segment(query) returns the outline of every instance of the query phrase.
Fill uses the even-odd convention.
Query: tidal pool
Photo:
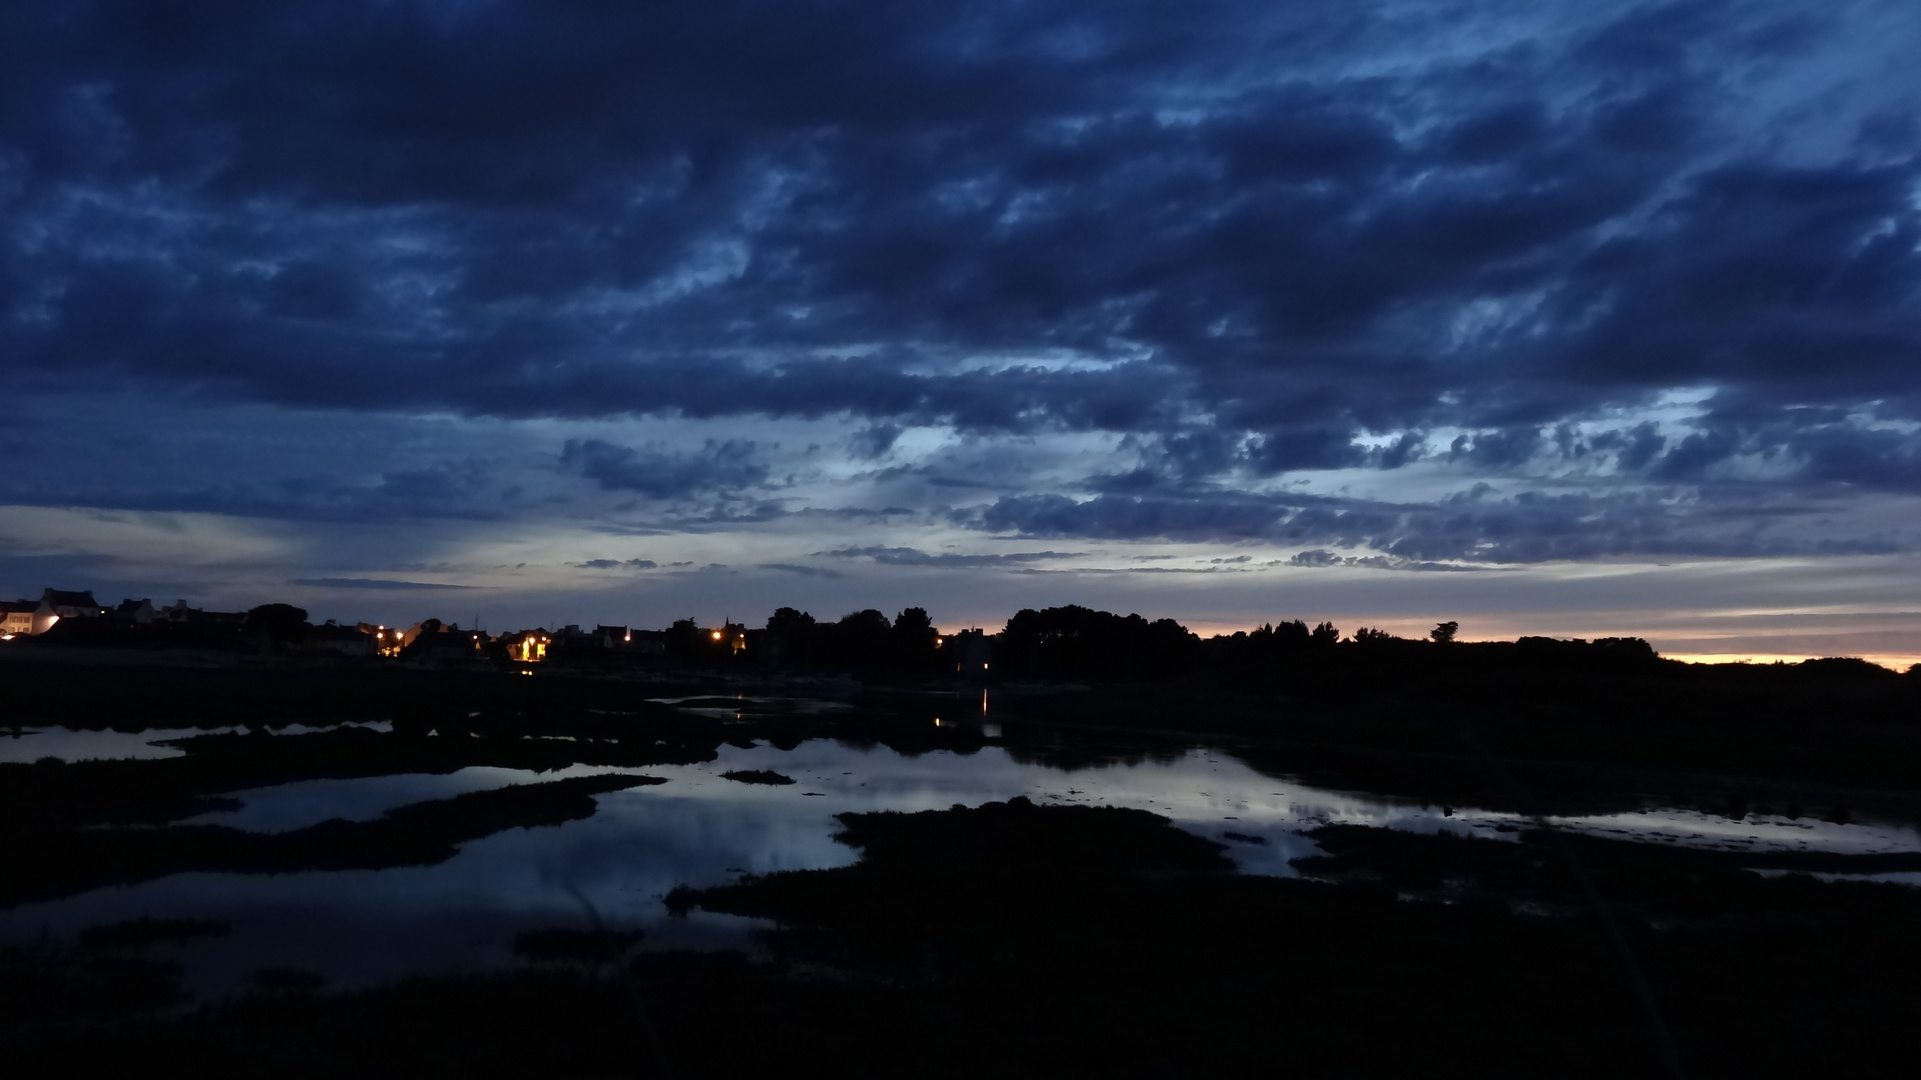
[[[1064,769],[1034,762],[997,744],[969,753],[904,754],[888,748],[814,739],[790,749],[723,745],[712,763],[629,770],[669,781],[599,796],[593,817],[553,827],[510,830],[464,845],[455,857],[439,865],[381,870],[260,875],[187,873],[0,912],[0,939],[15,943],[141,916],[225,920],[231,933],[176,948],[192,989],[209,996],[232,991],[262,966],[314,971],[336,986],[364,985],[407,975],[482,970],[511,965],[514,934],[537,927],[607,925],[645,930],[647,947],[752,947],[753,921],[698,912],[684,918],[669,916],[660,900],[676,885],[711,885],[745,874],[848,865],[858,853],[833,841],[839,812],[933,810],[1024,796],[1036,802],[1148,809],[1197,834],[1221,841],[1244,873],[1289,875],[1289,860],[1316,851],[1303,831],[1331,822],[1503,838],[1532,823],[1514,814],[1416,805],[1274,779],[1217,750],[1196,749],[1128,762]],[[544,774],[504,768],[466,768],[453,773],[302,782],[233,793],[243,806],[193,820],[268,833],[300,828],[332,818],[368,820],[398,806],[485,789],[613,770],[578,767]],[[1903,827],[1747,818],[1739,822],[1681,810],[1555,820],[1554,825],[1609,836],[1749,850],[1921,851],[1921,834]],[[726,781],[722,772],[771,769],[796,781],[777,786]],[[102,749],[124,749],[123,742],[96,740]]]

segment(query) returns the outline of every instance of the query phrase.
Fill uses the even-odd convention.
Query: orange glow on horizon
[[[1797,664],[1805,660],[1822,658],[1803,653],[1789,653],[1777,654],[1746,652],[1726,653],[1673,653],[1663,652],[1662,658],[1693,664],[1723,664],[1744,663],[1758,665],[1767,665],[1776,663]],[[1875,655],[1847,654],[1853,658],[1865,660],[1904,674],[1911,665],[1921,664],[1921,656],[1905,655]]]

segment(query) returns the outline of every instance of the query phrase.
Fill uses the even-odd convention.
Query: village
[[[726,618],[717,626],[703,626],[690,617],[658,631],[621,625],[539,627],[495,634],[430,617],[404,627],[373,623],[309,622],[305,610],[283,603],[267,603],[239,613],[191,608],[185,600],[158,607],[149,599],[126,599],[113,607],[98,603],[92,590],[46,589],[38,600],[0,601],[0,643],[24,647],[17,655],[64,661],[95,659],[213,660],[247,657],[316,662],[393,661],[418,668],[480,670],[546,667],[604,671],[733,667],[760,669],[802,666],[981,675],[990,669],[991,635],[977,627],[946,636],[931,625],[924,610],[910,607],[891,620],[877,610],[855,612],[834,623],[819,623],[809,614],[782,607],[759,629]]]

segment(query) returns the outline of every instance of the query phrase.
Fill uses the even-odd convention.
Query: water
[[[63,728],[28,728],[0,732],[0,763],[27,763],[53,756],[68,761],[115,759],[151,760],[180,756],[185,752],[157,744],[161,740],[215,732],[231,733],[238,729],[229,727],[204,731],[197,729],[157,729],[129,732],[110,730],[70,730]]]
[[[1465,808],[1427,807],[1275,780],[1218,751],[1194,750],[1137,762],[1064,769],[1028,762],[996,744],[971,753],[902,754],[890,749],[812,739],[791,750],[723,745],[713,763],[628,770],[577,768],[540,774],[505,768],[467,768],[454,773],[303,782],[234,793],[243,806],[193,820],[262,832],[294,830],[332,818],[370,820],[397,806],[474,791],[608,771],[637,771],[669,782],[601,795],[594,816],[555,827],[510,830],[465,845],[455,858],[433,867],[276,875],[184,874],[0,912],[0,940],[19,941],[142,916],[223,920],[232,933],[179,948],[190,987],[205,995],[231,992],[259,967],[292,967],[317,972],[337,986],[363,985],[407,975],[483,970],[510,965],[512,936],[533,927],[611,925],[644,929],[649,947],[752,947],[753,921],[698,912],[684,918],[669,917],[660,901],[673,886],[719,884],[742,874],[848,865],[858,853],[833,841],[839,812],[932,810],[1025,796],[1036,802],[1133,807],[1161,814],[1188,831],[1222,842],[1244,873],[1293,874],[1288,860],[1316,851],[1304,831],[1329,822],[1508,838],[1532,823],[1516,815]],[[1921,835],[1911,828],[1770,818],[1735,821],[1684,810],[1554,820],[1558,826],[1601,835],[1742,850],[1921,851]],[[125,756],[135,745],[184,733],[45,732],[48,742],[78,756]],[[719,774],[740,769],[773,769],[796,782],[772,787],[724,780]]]
[[[26,727],[0,730],[0,763],[30,763],[49,756],[66,761],[103,760],[157,760],[181,756],[185,751],[163,744],[170,740],[202,735],[239,733],[248,729],[236,726],[201,728],[146,728],[134,731],[112,730],[72,730],[61,727]],[[271,729],[272,733],[295,735],[323,729],[297,724],[287,724]],[[382,732],[391,731],[391,724],[385,721],[338,725],[349,727],[363,727]]]

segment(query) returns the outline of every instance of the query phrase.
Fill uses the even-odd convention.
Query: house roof
[[[49,588],[43,593],[42,602],[57,606],[101,608],[90,591],[74,591],[58,590]]]
[[[39,605],[35,601],[23,600],[14,601],[0,601],[0,614],[21,613],[34,613]]]

